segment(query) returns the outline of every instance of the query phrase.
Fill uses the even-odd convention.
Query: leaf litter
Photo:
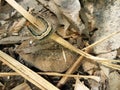
[[[120,68],[119,63],[119,39],[119,14],[116,12],[119,12],[119,0],[113,1],[108,0],[106,3],[104,0],[99,0],[95,2],[87,0],[51,0],[47,1],[43,0],[34,0],[31,4],[30,0],[21,0],[18,2],[24,9],[28,10],[28,8],[34,8],[32,15],[36,17],[41,16],[47,19],[51,24],[53,28],[53,32],[62,37],[62,39],[59,38],[57,42],[58,36],[54,37],[55,34],[51,35],[49,39],[49,36],[42,40],[36,40],[31,34],[27,25],[28,24],[25,18],[14,9],[5,2],[2,2],[5,0],[1,0],[0,3],[2,3],[0,7],[0,50],[1,50],[10,55],[27,67],[28,67],[35,72],[38,71],[47,72],[45,71],[52,72],[56,72],[61,74],[50,73],[54,76],[43,75],[45,79],[49,80],[52,83],[56,86],[64,90],[73,90],[72,84],[69,88],[65,89],[64,86],[73,79],[67,81],[69,76],[73,73],[78,73],[83,75],[83,77],[77,79],[72,81],[75,82],[76,80],[76,85],[74,90],[80,90],[78,89],[85,90],[114,90],[118,90],[119,86],[119,80],[118,78],[115,84],[112,78],[115,74],[117,76],[113,78],[119,77],[119,72]],[[1,83],[2,89],[11,89],[14,87],[18,87],[23,88],[19,85],[12,85],[13,82],[4,82],[8,79],[1,79],[2,85]],[[86,84],[85,79],[86,79],[85,75],[92,76],[96,76],[100,77],[100,81],[96,82],[95,80],[87,78],[88,86],[83,85]],[[7,65],[1,64],[1,73],[7,71],[8,67],[4,70]],[[84,53],[78,49],[86,50],[90,49],[90,54]],[[27,88],[33,86],[30,90],[37,90],[34,85],[28,84]],[[20,76],[13,77],[13,81]],[[65,73],[61,79],[59,76],[62,76],[61,73]],[[11,78],[10,74],[9,74],[11,70],[7,73]],[[57,81],[52,78],[57,77]],[[84,55],[79,57],[79,53],[80,54]],[[64,42],[65,39],[69,43]],[[84,43],[87,41],[89,44]],[[115,71],[115,73],[112,77],[112,75]],[[73,46],[76,47],[77,48],[73,48]],[[63,83],[63,88],[61,87]],[[81,79],[84,78],[84,81]],[[86,57],[86,59],[82,57]],[[53,81],[57,83],[53,83]],[[4,85],[7,84],[8,86]]]

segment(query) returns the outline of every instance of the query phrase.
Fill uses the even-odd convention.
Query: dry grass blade
[[[60,37],[55,34],[53,34],[50,38],[62,45],[67,48],[75,52],[80,54],[81,55],[82,55],[81,59],[82,57],[83,59],[83,55],[85,57],[99,62],[100,63],[104,65],[112,68],[120,70],[119,69],[119,67],[115,65],[112,66],[114,67],[108,66],[111,64],[107,62],[109,62],[109,60],[102,58],[95,57],[87,53],[83,52],[83,51],[76,48],[66,41]],[[10,4],[17,10],[27,19],[31,22],[32,22],[33,26],[34,24],[39,30],[40,27],[44,29],[44,27],[43,23],[37,22],[37,21],[34,17],[29,14],[23,9],[21,8],[23,7],[18,6],[14,1],[14,0],[9,1],[11,0],[9,0],[5,0]],[[89,46],[89,48],[90,48],[97,44],[101,42],[102,42],[102,40],[99,42],[95,42],[97,43],[93,44],[93,46]],[[110,60],[113,61],[114,63],[114,60]],[[99,61],[100,60],[102,61]]]
[[[96,76],[92,76],[80,75],[66,74],[57,73],[51,72],[38,72],[38,74],[42,75],[55,76],[62,76],[76,78],[82,78],[89,79],[87,78],[92,79],[93,79],[97,81],[98,83],[100,81],[100,77]],[[11,72],[7,73],[3,72],[1,74],[0,72],[0,77],[13,76],[20,75],[20,74],[15,72]]]
[[[93,79],[99,82],[100,81],[100,77],[96,76],[92,76],[80,75],[76,75],[66,74],[54,73],[50,72],[52,73],[47,72],[49,73],[46,72],[46,73],[39,72],[39,74],[44,75],[57,76],[63,76],[77,78],[75,77],[80,78],[84,78],[89,79],[87,78]]]
[[[41,20],[36,20],[38,19],[34,17],[29,13],[22,7],[14,0],[4,0],[7,2],[13,7],[20,13],[29,21],[36,27],[39,29],[44,30],[46,27],[43,22],[39,21]]]
[[[36,73],[31,70],[22,64],[20,63],[16,60],[8,55],[1,51],[0,52],[0,60],[10,67],[11,68],[22,76],[29,81],[41,89],[44,90],[48,89],[49,90],[60,90],[57,88],[46,80],[40,76]]]
[[[65,73],[69,74],[74,72],[74,70],[77,66],[77,64],[78,66],[81,60],[82,60],[83,56],[90,59],[98,62],[101,63],[101,64],[114,69],[120,70],[120,67],[119,69],[118,65],[113,65],[112,67],[107,64],[111,64],[109,63],[104,63],[104,61],[109,62],[110,60],[102,58],[95,57],[82,51],[81,50],[76,48],[66,41],[60,37],[55,34],[50,37],[50,38],[62,45],[67,48],[75,52],[81,54],[79,55],[83,55],[74,63],[76,64],[72,64],[74,65]],[[67,77],[63,77],[59,82],[57,85],[59,87],[66,82],[68,78]],[[111,60],[113,62],[116,60]],[[99,44],[101,42],[100,40]],[[112,34],[111,36],[113,36]],[[88,51],[88,48],[87,49]]]
[[[110,66],[108,67],[115,69],[120,70],[120,65],[113,64],[108,62],[103,62],[99,61],[102,65],[106,66]]]
[[[86,53],[90,53],[89,52],[93,46],[94,46],[100,43],[113,36],[119,33],[120,32],[115,32],[113,33],[98,41],[94,43],[83,49],[81,50],[85,50]],[[66,74],[70,74],[74,72],[76,70],[77,70],[80,65],[82,60],[84,57],[82,56],[80,56],[71,67],[67,70]],[[60,87],[62,86],[60,85],[62,85],[67,81],[68,77],[64,77],[66,76],[62,77],[60,81],[58,82],[57,86]],[[100,63],[105,62],[113,62],[113,60],[112,61],[110,60],[103,60],[101,61],[101,60],[97,62],[102,62]],[[120,62],[120,61],[116,60],[114,60],[114,62]],[[105,63],[105,65],[106,65],[106,64]],[[116,68],[116,65],[115,66]],[[113,68],[113,67],[112,66],[112,68]],[[118,67],[118,69],[119,69],[119,68]]]
[[[56,34],[55,33],[49,37],[58,43],[71,50],[87,58],[92,60],[97,61],[97,62],[102,64],[102,62],[106,61],[110,62],[109,61],[109,59],[101,58],[93,56],[75,47],[68,42],[66,41],[62,38]],[[110,66],[106,64],[105,64],[104,65],[108,67]],[[114,60],[110,60],[113,62],[114,62]],[[117,69],[113,67],[111,67],[114,69]],[[120,70],[118,67],[117,70]],[[101,60],[101,61],[100,62],[100,60]],[[103,60],[104,61],[102,61],[102,60]],[[116,61],[117,61],[117,60],[116,59]],[[119,60],[118,61],[119,63]]]
[[[117,34],[120,33],[120,31],[116,31],[118,32],[114,32],[107,36],[99,40],[92,44],[87,47],[86,47],[83,49],[81,50],[86,50],[91,48],[100,43],[104,41]]]
[[[107,59],[95,57],[82,51],[82,50],[76,48],[66,41],[57,35],[55,34],[53,34],[53,36],[52,34],[50,38],[62,45],[67,48],[75,52],[80,54],[85,57],[93,60],[107,60]],[[10,0],[12,1],[7,0],[6,1],[18,11],[27,19],[35,26],[39,29],[39,28],[44,29],[45,29],[45,25],[41,22],[39,21],[30,14],[23,8],[18,4],[16,4],[18,3],[14,1],[16,0]]]

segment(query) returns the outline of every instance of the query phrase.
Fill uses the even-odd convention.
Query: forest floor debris
[[[0,50],[4,52],[8,55],[14,58],[20,65],[15,68],[11,67],[12,64],[14,67],[14,62],[5,63],[8,60],[6,55],[3,60],[1,51],[0,60],[3,62],[0,62],[0,89],[3,90],[18,90],[22,90],[23,88],[27,88],[27,90],[39,90],[39,88],[43,89],[47,88],[53,88],[57,90],[59,88],[62,90],[78,90],[82,88],[89,90],[119,90],[120,82],[119,76],[120,72],[119,73],[120,67],[120,53],[119,55],[120,47],[120,42],[119,38],[120,34],[119,26],[120,20],[120,14],[118,13],[120,10],[120,4],[119,0],[109,0],[105,2],[104,0],[93,1],[87,0],[33,0],[31,3],[31,0],[21,0],[14,2],[14,0],[8,1],[10,0],[1,0],[0,3]],[[38,85],[36,80],[31,77],[30,72],[37,73],[37,77],[47,83],[47,85],[43,83]],[[28,71],[24,72],[21,71],[18,75],[19,70],[16,70],[22,65],[32,71]],[[16,7],[13,3],[19,6],[19,4],[23,7]],[[25,11],[33,10],[29,13]],[[28,74],[29,78],[25,76]],[[35,80],[36,81],[31,81],[31,79]],[[7,67],[10,66],[11,68]]]

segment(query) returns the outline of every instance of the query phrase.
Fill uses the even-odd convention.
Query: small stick
[[[40,21],[36,20],[38,19],[33,16],[22,7],[14,0],[4,0],[11,5],[13,8],[14,6],[14,10],[15,9],[20,13],[30,22],[36,27],[40,30],[40,29],[43,30],[46,28],[46,27],[43,22],[39,20]]]
[[[85,57],[91,59],[95,61],[100,60],[106,60],[108,59],[100,58],[96,57],[91,55],[87,53],[82,51],[82,50],[76,48],[72,45],[57,35],[55,34],[53,34],[49,37],[52,39],[65,47],[75,52],[80,54]],[[8,1],[10,0],[6,0],[7,2],[13,6],[15,6],[13,7],[17,10],[27,19],[35,26],[39,29],[40,27],[44,29],[45,27],[45,25],[41,22],[35,22],[37,21],[32,15],[28,14],[29,13],[20,6],[16,4],[18,3],[13,2],[15,1],[13,0]],[[119,70],[120,68],[116,68]],[[108,66],[107,63],[106,66]],[[99,63],[101,63],[100,61]]]

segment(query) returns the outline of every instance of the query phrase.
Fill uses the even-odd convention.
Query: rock
[[[63,47],[52,41],[48,40],[49,41],[45,41],[43,44],[43,42],[38,44],[34,46],[31,46],[29,43],[29,41],[26,41],[21,44],[17,49],[18,50],[16,50],[19,55],[25,60],[30,63],[34,66],[43,71],[61,72],[63,72],[67,70],[74,62],[76,55],[76,54]]]
[[[73,27],[81,33],[82,33],[82,32],[85,28],[85,27],[81,20],[79,16],[79,11],[81,10],[81,6],[79,0],[54,0],[54,1],[62,13],[68,20],[68,22],[69,20],[72,26],[73,24]]]
[[[120,90],[120,74],[118,72],[114,71],[115,72],[110,73],[109,78],[109,89],[107,90]]]
[[[35,13],[36,12],[42,11],[40,10],[44,7],[42,5],[38,4],[37,0],[33,0],[31,3],[31,0],[22,0],[18,3],[21,5],[23,5],[21,6],[27,10],[29,8],[34,8],[35,9]]]
[[[98,27],[98,29],[94,34],[92,38],[94,42],[97,41],[102,38],[114,32],[120,31],[120,12],[119,14],[120,10],[120,4],[119,0],[115,0],[115,1],[108,0],[107,3],[108,4],[101,5],[101,8],[97,9],[94,12],[96,23],[96,27]],[[113,50],[118,49],[120,46],[120,34],[118,34],[114,36],[94,47],[94,49],[93,49],[95,54],[97,54],[109,52]],[[105,4],[105,1],[101,1],[104,2]]]
[[[102,54],[96,55],[99,57],[108,59],[112,59],[116,58],[117,54],[117,51],[113,51],[111,52]]]

